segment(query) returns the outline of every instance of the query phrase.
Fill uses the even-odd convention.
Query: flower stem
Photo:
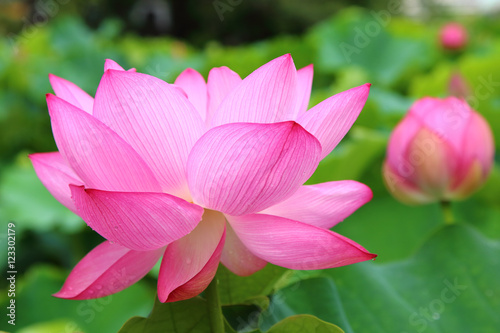
[[[441,207],[443,212],[444,220],[445,224],[450,225],[455,223],[455,221],[452,210],[451,205],[452,204],[448,201],[441,201]]]
[[[211,329],[212,333],[224,333],[225,331],[224,327],[224,323],[220,300],[217,288],[218,281],[215,276],[205,291],[205,295],[207,299],[208,303],[207,302],[209,316],[210,320]]]

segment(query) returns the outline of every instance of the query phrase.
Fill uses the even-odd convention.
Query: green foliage
[[[189,300],[171,303],[161,303],[155,297],[155,304],[151,313],[147,318],[139,317],[131,318],[121,329],[118,333],[151,333],[158,332],[181,333],[199,333],[210,332],[210,326],[206,301],[198,296]]]
[[[16,162],[5,169],[0,177],[0,219],[4,221],[9,220],[14,220],[17,224],[17,231],[18,235],[29,229],[41,231],[48,231],[56,229],[71,233],[81,230],[84,225],[81,219],[57,201],[47,190],[42,184],[36,175],[26,153],[22,153]],[[28,210],[25,203],[29,203],[29,209]]]
[[[283,332],[292,333],[344,333],[338,326],[322,321],[317,318],[313,316],[307,315],[295,315],[287,318],[271,327],[268,332],[271,333],[285,333]]]
[[[238,304],[243,303],[256,297],[265,296],[271,293],[277,281],[288,271],[284,268],[268,264],[264,269],[250,276],[242,277],[235,275],[222,265],[220,265],[217,274],[217,278],[219,281],[219,292],[222,304],[225,305]],[[256,299],[257,302],[262,299]]]
[[[67,273],[53,267],[44,265],[45,266],[34,266],[26,272],[21,281],[17,280],[17,287],[15,301],[17,312],[15,327],[21,332],[46,333],[44,332],[57,333],[76,332],[80,330],[86,332],[116,332],[125,321],[132,316],[147,314],[151,306],[154,295],[154,291],[144,284],[139,283],[119,293],[101,299],[77,301],[61,299],[50,296],[61,288]],[[4,310],[9,302],[6,291],[0,295],[0,305]]]
[[[263,313],[260,327],[264,330],[281,319],[297,313],[306,313],[315,315],[326,321],[336,323],[347,332],[373,333],[422,331],[431,332],[465,332],[494,333],[500,325],[500,319],[497,315],[500,311],[500,287],[497,282],[500,275],[500,241],[491,241],[471,227],[464,225],[442,227],[427,240],[416,254],[402,261],[383,265],[368,262],[336,269],[323,271],[320,277],[301,281],[277,292],[273,297],[269,308],[274,310]]]
[[[188,300],[172,303],[167,303],[163,304],[156,300],[152,313],[146,318],[142,317],[134,317],[127,321],[118,333],[154,333],[158,332],[173,333],[211,333],[207,309],[207,301],[200,297],[196,297]],[[337,326],[321,320],[311,315],[293,315],[277,323],[266,332],[273,333],[334,333],[343,333],[343,331]],[[226,322],[225,333],[235,333],[236,331]],[[263,333],[257,329],[250,332],[254,333]]]

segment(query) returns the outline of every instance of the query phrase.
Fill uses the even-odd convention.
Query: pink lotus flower
[[[415,102],[406,116],[397,126],[390,137],[384,169],[384,177],[387,187],[394,196],[405,203],[417,204],[462,199],[468,196],[483,184],[492,166],[494,153],[494,144],[491,129],[482,116],[470,108],[466,102],[455,97],[450,97],[443,99],[426,97]]]
[[[455,50],[462,49],[466,45],[468,40],[468,36],[467,31],[464,26],[458,23],[449,23],[441,28],[440,33],[440,37],[441,45],[446,49]]]
[[[152,76],[124,70],[112,60],[106,60],[105,71],[94,99],[72,83],[51,74],[50,79],[56,95],[46,95],[54,135],[59,151],[30,155],[37,175],[52,194],[107,240],[88,253],[74,268],[62,288],[55,296],[72,299],[85,299],[105,296],[122,290],[140,279],[163,257],[158,279],[158,296],[163,303],[191,298],[204,290],[215,275],[219,261],[237,275],[249,275],[263,268],[267,262],[293,269],[322,269],[350,264],[375,258],[361,246],[329,229],[372,198],[371,190],[364,185],[350,180],[303,186],[323,157],[329,154],[350,128],[364,105],[369,92],[369,84],[335,95],[307,111],[313,72],[312,66],[296,70],[290,55],[284,55],[264,65],[243,80],[226,66],[210,70],[207,84],[198,72],[187,68],[172,85]]]

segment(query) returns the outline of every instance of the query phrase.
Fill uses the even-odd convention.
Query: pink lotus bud
[[[463,76],[458,72],[454,72],[456,73],[453,73],[449,81],[448,87],[449,95],[457,97],[467,99],[471,94],[471,90],[467,82]]]
[[[440,40],[442,45],[445,49],[456,50],[463,48],[466,44],[468,39],[468,35],[466,30],[462,24],[456,23],[449,23],[440,29]]]
[[[494,151],[494,145],[492,133],[488,124],[480,114],[470,108],[466,102],[455,97],[450,97],[443,99],[427,97],[415,102],[405,117],[396,127],[389,140],[386,160],[383,167],[384,180],[389,191],[402,202],[415,204],[462,199],[470,195],[484,183],[493,163]]]

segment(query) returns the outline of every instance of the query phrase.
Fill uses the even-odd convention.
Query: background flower
[[[452,22],[448,23],[442,27],[439,34],[441,45],[446,49],[454,50],[458,50],[463,48],[467,45],[468,39],[468,35],[467,31],[464,26],[458,23]]]
[[[419,100],[413,104],[406,116],[394,130],[389,141],[384,169],[384,177],[387,187],[396,198],[408,203],[423,203],[463,199],[470,195],[484,183],[492,166],[494,153],[494,146],[492,133],[488,124],[480,114],[470,108],[465,101],[454,97],[442,99],[428,97]]]

